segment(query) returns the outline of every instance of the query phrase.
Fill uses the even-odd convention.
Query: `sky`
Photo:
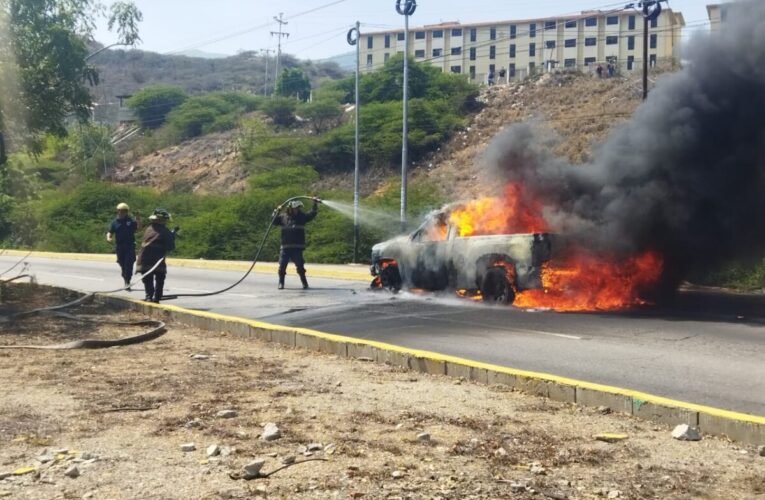
[[[288,24],[283,27],[290,37],[283,39],[282,50],[303,59],[321,59],[350,51],[346,38],[347,31],[358,19],[362,33],[403,27],[403,18],[395,10],[395,0],[282,0],[275,2],[260,0],[133,0],[145,17],[140,26],[141,42],[139,49],[163,53],[174,53],[191,50],[232,55],[242,50],[276,49],[277,38],[270,33],[279,29],[273,18],[281,12]],[[608,0],[418,0],[417,10],[410,20],[411,27],[448,21],[472,22],[534,18],[569,14],[592,9],[608,10],[620,7],[631,0],[620,3]],[[693,30],[708,30],[706,4],[714,1],[696,0],[670,0],[669,5],[673,10],[682,12],[688,26],[687,35]],[[101,21],[96,32],[96,39],[105,44],[112,43],[117,37],[106,30],[106,21]]]

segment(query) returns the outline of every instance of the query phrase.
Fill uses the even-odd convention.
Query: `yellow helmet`
[[[122,202],[123,203],[119,203],[116,208],[118,210],[125,210],[129,211],[130,209],[130,208],[126,203]]]

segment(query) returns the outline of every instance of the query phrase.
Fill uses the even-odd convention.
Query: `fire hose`
[[[260,242],[254,257],[248,269],[242,277],[232,284],[222,289],[210,292],[193,293],[183,294],[163,295],[162,300],[170,300],[182,297],[204,297],[216,295],[224,293],[234,288],[240,284],[250,275],[259,259],[260,255],[274,224],[275,218],[272,217],[264,235]],[[278,206],[275,212],[279,212],[290,202],[301,199],[307,199],[312,200],[317,198],[305,195],[291,197]]]

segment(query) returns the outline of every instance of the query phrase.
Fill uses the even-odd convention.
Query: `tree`
[[[188,96],[184,90],[179,87],[163,85],[155,85],[146,87],[134,95],[127,101],[127,105],[134,110],[142,126],[148,128],[158,128],[164,123],[168,114],[175,108],[185,102]]]
[[[262,107],[262,111],[273,120],[273,124],[281,126],[288,126],[293,124],[295,120],[295,113],[297,102],[293,99],[282,97],[276,97],[265,102]]]
[[[298,109],[298,113],[304,118],[309,120],[314,130],[317,134],[334,127],[338,124],[343,115],[343,109],[337,102],[329,99],[323,99],[304,104]]]
[[[284,69],[279,76],[276,85],[275,90],[278,95],[289,97],[296,97],[302,101],[307,101],[310,97],[311,85],[309,80],[301,68],[294,67]]]
[[[91,98],[87,86],[98,84],[98,72],[87,63],[88,49],[86,42],[91,41],[96,18],[102,10],[96,0],[0,0],[0,31],[8,33],[8,46],[0,47],[0,69],[15,74],[16,82],[9,88],[4,86],[0,106],[4,111],[17,102],[24,113],[12,114],[21,123],[9,124],[9,112],[0,121],[0,138],[11,125],[22,130],[23,139],[33,153],[39,153],[41,149],[40,136],[46,133],[61,136],[66,135],[65,120],[72,114],[81,121],[87,121],[90,115]],[[113,6],[109,24],[110,29],[116,27],[124,44],[133,44],[139,40],[137,28],[142,13],[131,3],[121,2]]]

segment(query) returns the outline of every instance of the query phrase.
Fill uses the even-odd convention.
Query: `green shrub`
[[[292,125],[295,121],[295,111],[297,107],[298,101],[293,98],[283,97],[273,97],[273,98],[264,102],[261,110],[269,117],[270,117],[275,125],[286,127]]]
[[[179,87],[164,85],[155,85],[144,88],[132,96],[127,102],[127,106],[134,110],[142,126],[146,128],[158,128],[163,124],[168,114],[176,107],[182,104],[188,97],[185,91]]]

